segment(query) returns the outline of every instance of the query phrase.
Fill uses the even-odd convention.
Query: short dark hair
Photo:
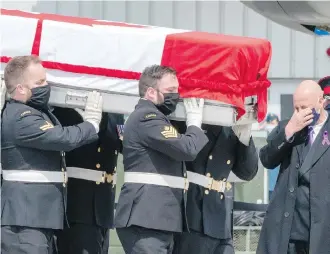
[[[157,65],[152,65],[145,68],[142,73],[139,80],[139,93],[140,97],[144,97],[148,87],[156,88],[158,84],[158,81],[162,79],[166,74],[176,75],[176,71],[173,68],[165,66]]]
[[[9,93],[13,92],[13,91],[18,84],[24,82],[24,76],[27,69],[32,63],[37,64],[41,63],[41,61],[39,57],[34,55],[28,55],[24,56],[17,56],[12,58],[7,64],[4,70],[4,79],[7,90]]]
[[[269,123],[275,120],[278,122],[279,122],[279,118],[276,114],[272,113],[269,113],[266,118],[266,122]]]

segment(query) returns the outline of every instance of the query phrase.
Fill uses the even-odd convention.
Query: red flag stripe
[[[42,63],[45,68],[55,70],[80,74],[85,74],[101,76],[109,77],[114,78],[125,79],[134,80],[138,80],[141,74],[141,73],[137,72],[125,71],[114,69],[110,69],[98,67],[92,67],[80,65],[65,64],[65,63],[47,61],[43,61]],[[12,58],[8,57],[2,56],[0,60],[2,63],[6,63]]]

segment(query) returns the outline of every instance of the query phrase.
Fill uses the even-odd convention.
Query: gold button
[[[227,160],[227,161],[228,166],[231,162],[230,160]]]
[[[208,195],[209,194],[209,190],[205,190],[205,194]]]
[[[101,147],[99,147],[97,151],[100,152],[101,152]]]
[[[209,157],[209,160],[212,160],[213,156],[211,154]]]
[[[209,173],[206,174],[207,177],[211,177],[211,174]]]
[[[96,182],[97,185],[101,184],[99,183],[101,182]]]
[[[224,182],[228,179],[225,178],[224,177],[222,181]]]
[[[100,163],[96,164],[96,168],[100,168],[102,166],[99,164]]]

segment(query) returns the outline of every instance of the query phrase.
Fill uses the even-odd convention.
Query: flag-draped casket
[[[238,119],[248,118],[253,121],[261,121],[265,116],[267,109],[267,89],[270,85],[267,75],[271,57],[271,45],[269,41],[262,39],[234,36],[159,27],[147,26],[85,18],[26,12],[15,10],[1,9],[1,74],[8,60],[15,56],[33,54],[40,56],[47,71],[47,77],[52,86],[52,92],[51,101],[53,105],[83,107],[85,92],[91,90],[100,90],[105,97],[104,110],[109,112],[128,113],[134,109],[134,105],[138,99],[138,80],[143,69],[148,65],[159,64],[173,67],[177,72],[180,85],[179,90],[181,97],[197,97],[206,99],[204,118],[203,122],[224,125],[234,125]],[[184,117],[182,104],[173,115],[174,119]],[[257,115],[245,112],[258,102],[258,111]]]

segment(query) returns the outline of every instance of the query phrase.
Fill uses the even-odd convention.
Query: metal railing
[[[233,223],[232,232],[233,242],[236,254],[252,254],[256,253],[258,243],[261,230],[261,226],[263,222],[263,216],[266,212],[267,206],[266,204],[257,204],[241,202],[234,202],[233,209]],[[234,221],[234,216],[235,212],[238,214]],[[239,225],[234,224],[243,224],[243,226]]]

